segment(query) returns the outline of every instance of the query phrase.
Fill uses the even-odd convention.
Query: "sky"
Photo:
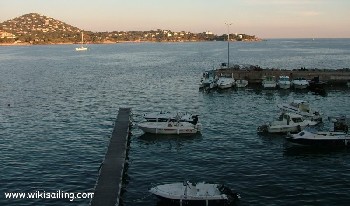
[[[187,31],[195,33],[210,31],[218,35],[229,33],[242,33],[256,36],[260,38],[350,38],[350,0],[13,0],[9,1],[0,0],[0,23],[28,13],[38,13],[59,20],[87,31],[99,32],[110,31],[146,31],[159,29],[177,31]],[[229,27],[224,23],[232,23]]]

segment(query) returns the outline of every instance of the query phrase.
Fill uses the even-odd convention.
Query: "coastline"
[[[84,45],[106,44],[111,44],[130,43],[187,43],[206,42],[216,42],[214,41],[120,41],[116,42],[110,41],[103,41],[105,42],[88,43],[84,43]],[[71,43],[73,42],[65,43],[57,43],[37,44],[33,44],[28,42],[25,42],[21,43],[0,43],[0,46],[29,46],[48,45],[80,45],[80,43]],[[235,41],[230,41],[231,43],[240,42],[245,42],[249,43],[267,41],[264,39],[257,39],[253,40],[249,40]]]

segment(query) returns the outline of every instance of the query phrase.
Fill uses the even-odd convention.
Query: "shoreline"
[[[220,42],[218,41],[117,41],[119,42],[105,41],[107,42],[89,43],[84,43],[84,45],[90,45],[107,44],[111,44],[130,43],[188,43],[207,42]],[[34,46],[53,45],[80,45],[80,43],[57,43],[39,44],[32,44],[28,42],[24,42],[26,43],[0,43],[0,46]],[[260,39],[256,39],[258,40],[254,40],[236,41],[230,41],[231,43],[240,42],[252,43],[257,42],[261,42],[266,40]]]

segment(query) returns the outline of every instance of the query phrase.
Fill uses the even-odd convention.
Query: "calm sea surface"
[[[107,45],[89,45],[88,52],[75,52],[75,45],[0,47],[0,205],[89,205],[90,199],[77,199],[72,202],[66,199],[6,199],[4,192],[55,192],[59,190],[67,192],[92,192],[98,176],[98,169],[104,157],[119,107],[132,107],[135,123],[141,121],[143,113],[164,110],[189,112],[199,114],[203,129],[203,134],[191,137],[161,137],[143,134],[135,125],[132,129],[126,177],[124,183],[125,189],[122,197],[124,205],[157,205],[157,199],[148,193],[148,189],[155,185],[186,180],[224,183],[242,194],[240,205],[350,205],[350,150],[342,149],[333,150],[299,147],[288,144],[281,135],[261,136],[256,133],[256,127],[278,116],[277,104],[295,99],[306,99],[326,116],[345,114],[350,116],[350,88],[329,88],[327,96],[318,96],[308,92],[297,93],[292,91],[262,91],[256,88],[207,93],[198,91],[198,84],[202,72],[216,67],[227,60],[227,42],[205,42],[201,43],[138,43]],[[282,39],[251,43],[231,43],[230,48],[230,62],[240,64],[251,64],[270,68],[293,69],[302,67],[313,68],[341,69],[350,67],[350,39]]]

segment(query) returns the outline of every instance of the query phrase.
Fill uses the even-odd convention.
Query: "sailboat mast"
[[[228,54],[228,63],[227,67],[230,68],[229,64],[230,66],[229,57],[229,26],[233,24],[231,23],[225,23],[227,26],[227,31],[228,35],[226,36],[228,36],[227,40],[228,44],[228,52],[227,50]]]

